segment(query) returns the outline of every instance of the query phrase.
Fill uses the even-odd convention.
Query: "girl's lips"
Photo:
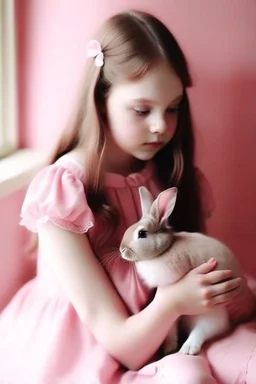
[[[152,142],[150,143],[145,143],[144,146],[154,149],[157,149],[163,146],[163,142]]]

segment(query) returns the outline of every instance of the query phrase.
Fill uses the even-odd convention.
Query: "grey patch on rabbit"
[[[139,192],[142,211],[142,217],[138,222],[130,226],[124,234],[120,247],[121,257],[129,261],[134,262],[138,273],[147,285],[151,288],[175,283],[192,269],[214,257],[217,261],[217,270],[231,269],[235,278],[243,275],[238,262],[229,248],[219,241],[211,237],[199,233],[175,232],[168,226],[168,219],[175,206],[177,194],[177,188],[170,188],[160,193],[155,201],[146,187],[140,187]],[[189,316],[182,316],[183,325],[188,333],[188,338],[181,347],[180,352],[194,355],[199,353],[203,344],[208,340],[223,333],[231,328],[231,323],[229,313],[226,307],[209,309],[205,314]],[[164,345],[165,354],[175,352],[177,348],[177,341],[178,321],[173,326],[166,338]],[[242,314],[237,322],[247,321],[253,315],[253,306]]]

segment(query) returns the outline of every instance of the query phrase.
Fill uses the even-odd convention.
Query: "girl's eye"
[[[134,110],[138,115],[143,116],[147,115],[150,111],[149,109],[134,109]]]
[[[145,230],[139,230],[138,233],[138,238],[146,238],[147,236],[147,231]]]
[[[170,114],[174,114],[178,113],[179,109],[178,107],[172,107],[171,109],[171,107],[167,109],[167,113]]]

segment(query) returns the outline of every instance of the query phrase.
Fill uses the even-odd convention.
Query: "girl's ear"
[[[140,203],[141,201],[142,216],[149,214],[152,204],[154,200],[153,197],[146,187],[142,187],[144,186],[140,187],[139,186]]]
[[[160,193],[156,200],[153,203],[150,211],[151,215],[159,221],[161,221],[161,224],[167,222],[169,216],[170,216],[174,209],[177,197],[177,188],[173,187],[166,190]]]

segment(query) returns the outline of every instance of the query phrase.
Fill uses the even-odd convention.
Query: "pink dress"
[[[97,343],[90,331],[79,319],[77,314],[47,262],[45,255],[41,253],[39,247],[37,276],[22,287],[0,316],[0,384],[118,384],[214,384],[218,383],[229,384],[256,384],[256,328],[255,323],[240,326],[230,335],[215,343],[211,343],[201,356],[193,357],[174,354],[155,362],[150,363],[137,372],[126,370]],[[139,311],[149,303],[154,293],[145,286],[136,273],[133,265],[122,260],[118,255],[119,242],[125,229],[139,218],[140,210],[138,187],[145,184],[155,197],[161,190],[154,177],[154,166],[150,162],[141,173],[135,173],[125,177],[115,174],[107,174],[105,180],[108,196],[121,214],[121,221],[118,229],[105,246],[96,247],[98,237],[102,230],[101,225],[94,216],[86,201],[86,188],[84,184],[82,167],[69,155],[65,155],[54,164],[43,169],[32,182],[28,190],[22,209],[22,224],[35,233],[42,222],[49,220],[61,227],[77,233],[87,233],[94,249],[131,314]]]

